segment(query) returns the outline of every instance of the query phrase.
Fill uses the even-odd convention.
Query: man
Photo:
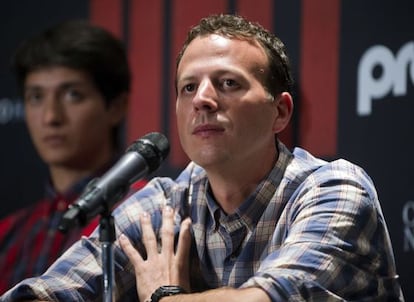
[[[114,163],[121,149],[120,128],[125,116],[130,85],[130,72],[125,51],[122,43],[102,28],[96,27],[84,22],[72,21],[49,29],[22,45],[15,54],[14,65],[17,75],[17,79],[23,95],[26,121],[31,138],[38,153],[47,166],[50,174],[44,199],[19,210],[0,221],[0,270],[2,274],[0,281],[0,294],[24,278],[41,274],[70,246],[84,234],[88,235],[97,225],[97,219],[83,229],[77,228],[65,235],[57,231],[60,219],[67,208],[79,195],[91,179],[100,175]]]
[[[206,18],[191,30],[177,61],[176,86],[177,92],[176,111],[181,145],[192,161],[176,180],[157,178],[121,205],[114,213],[119,237],[116,250],[116,300],[121,301],[161,301],[320,301],[403,301],[396,273],[391,244],[375,189],[370,179],[362,169],[344,160],[326,162],[297,147],[292,153],[276,138],[289,122],[294,106],[289,92],[292,83],[288,60],[282,42],[261,27],[237,16],[219,15]],[[98,239],[93,235],[76,244],[40,278],[24,281],[3,297],[6,302],[21,299],[95,301],[101,297],[102,281]],[[176,249],[174,235],[179,233]]]

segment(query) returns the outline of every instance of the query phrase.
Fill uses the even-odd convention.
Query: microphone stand
[[[91,217],[101,212],[99,227],[99,240],[101,243],[103,278],[103,302],[111,302],[115,300],[115,283],[114,260],[114,255],[113,244],[116,238],[114,219],[110,209],[108,209],[107,204],[112,200],[120,200],[124,197],[128,190],[128,186],[121,184],[117,184],[112,186],[118,190],[109,199],[107,194],[103,193],[102,198],[108,202],[102,203],[101,207],[91,213]],[[81,207],[77,206],[70,206],[68,210],[64,215],[58,228],[64,233],[71,227],[77,224],[82,226],[85,225],[88,220],[87,214],[82,211]],[[93,179],[87,186],[82,196],[86,200],[97,194],[101,194],[102,189],[94,186],[98,179]]]
[[[105,211],[101,216],[100,220],[99,235],[99,239],[101,243],[102,253],[103,282],[103,302],[111,302],[115,300],[115,293],[114,270],[114,256],[113,243],[115,240],[115,233],[114,218],[110,211]]]

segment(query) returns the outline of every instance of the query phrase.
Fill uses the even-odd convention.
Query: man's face
[[[50,166],[64,166],[74,168],[87,168],[94,158],[107,148],[111,148],[111,129],[116,122],[110,111],[106,107],[104,99],[87,73],[74,69],[63,67],[47,67],[30,72],[26,77],[24,91],[24,98],[26,121],[33,142],[40,156]]]
[[[264,51],[259,45],[240,40],[230,39],[217,35],[211,35],[204,37],[198,37],[190,43],[183,56],[177,71],[177,92],[176,111],[179,136],[184,150],[191,159],[205,168],[223,166],[234,163],[238,164],[248,161],[259,160],[262,155],[275,151],[274,134],[274,123],[278,116],[276,101],[272,101],[263,85],[267,69],[267,58]]]

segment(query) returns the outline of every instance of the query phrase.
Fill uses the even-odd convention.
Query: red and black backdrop
[[[407,301],[414,301],[414,290],[411,285],[414,272],[414,184],[411,173],[414,169],[414,117],[414,33],[411,20],[414,2],[407,0],[273,0],[213,0],[205,1],[183,0],[78,0],[64,1],[40,0],[3,1],[0,5],[1,30],[0,65],[0,135],[2,142],[0,150],[0,216],[31,202],[41,195],[43,187],[42,179],[46,172],[31,144],[23,120],[23,112],[14,80],[9,68],[11,54],[20,42],[48,26],[67,19],[87,19],[110,30],[123,40],[127,47],[133,74],[133,83],[128,120],[125,129],[126,144],[151,131],[166,133],[170,141],[172,151],[158,173],[174,176],[189,161],[180,148],[175,126],[175,95],[173,86],[176,55],[188,29],[205,15],[222,12],[237,13],[259,22],[277,34],[286,44],[291,60],[296,83],[294,91],[295,113],[292,122],[283,135],[284,142],[289,146],[299,145],[323,158],[330,159],[341,157],[351,160],[366,169],[376,184],[393,243],[399,272]]]

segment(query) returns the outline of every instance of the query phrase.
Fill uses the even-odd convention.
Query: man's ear
[[[276,116],[274,121],[273,128],[274,133],[279,133],[286,128],[291,118],[293,111],[293,100],[291,94],[287,92],[283,92],[279,95],[278,95],[276,100],[275,100],[277,108],[277,116]]]
[[[128,95],[127,93],[123,93],[118,96],[109,104],[108,111],[110,115],[111,122],[114,126],[115,125],[119,124],[126,116],[128,105]]]

